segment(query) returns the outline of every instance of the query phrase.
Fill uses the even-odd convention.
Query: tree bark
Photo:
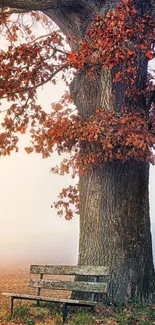
[[[108,293],[108,301],[112,303],[124,302],[132,298],[136,298],[142,301],[151,301],[153,292],[153,280],[154,272],[152,258],[152,248],[150,228],[148,192],[148,187],[149,167],[147,163],[135,161],[126,162],[117,161],[105,163],[102,168],[95,167],[89,170],[86,175],[80,176],[80,230],[79,265],[105,265],[110,266],[110,277]]]
[[[89,169],[85,175],[80,175],[80,224],[79,265],[103,265],[110,266],[110,273],[108,295],[108,302],[113,303],[124,302],[132,298],[136,298],[142,301],[151,301],[153,296],[154,286],[154,271],[152,255],[152,247],[150,227],[148,183],[149,181],[149,167],[148,163],[133,160],[128,162],[116,161],[103,163],[103,166],[95,166]],[[118,84],[118,88],[113,84],[111,74],[108,70],[103,76],[101,72],[96,73],[95,81],[84,72],[80,72],[75,78],[70,87],[71,94],[74,101],[82,118],[86,121],[92,115],[97,107],[102,107],[107,111],[113,109],[113,105],[120,106],[124,103],[125,99],[123,86]]]
[[[148,184],[149,178],[149,168],[148,163],[133,160],[126,162],[116,161],[104,163],[102,167],[95,166],[88,170],[86,174],[80,176],[80,232],[79,265],[106,265],[110,267],[110,272],[108,296],[109,303],[124,302],[132,298],[136,298],[143,301],[152,301],[154,286],[154,272],[152,254],[152,248],[150,228]],[[54,0],[37,1],[23,0],[5,0],[5,6],[9,6],[15,8],[35,10],[43,10],[51,19],[55,21],[65,34],[73,36],[75,40],[73,46],[77,46],[78,40],[84,37],[87,26],[89,25],[97,11],[103,14],[118,2],[117,0],[97,1],[99,0],[79,0],[75,6],[76,2],[71,0],[62,1]],[[96,72],[96,79],[94,80],[87,75],[86,71],[78,72],[70,87],[71,95],[81,117],[86,121],[95,112],[96,108],[102,107],[106,111],[112,110],[116,108],[120,110],[125,101],[125,92],[124,85],[120,83],[114,84],[112,80],[112,76],[111,72],[107,70],[104,74],[99,71]],[[137,71],[138,79],[143,88],[146,81],[147,62],[142,60]],[[136,0],[136,5],[141,15],[154,4],[152,0]],[[4,0],[0,0],[0,5],[4,6]]]

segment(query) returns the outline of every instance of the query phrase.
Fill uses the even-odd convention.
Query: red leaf
[[[72,61],[76,61],[76,57],[74,52],[70,52],[69,57],[70,60]]]
[[[150,51],[149,50],[146,54],[146,57],[150,59],[154,58],[153,57],[153,53]]]

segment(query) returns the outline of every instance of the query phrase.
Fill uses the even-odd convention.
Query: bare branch
[[[22,9],[12,9],[5,11],[1,11],[0,14],[1,17],[2,15],[5,16],[13,14],[22,14],[31,12],[31,10],[28,10],[24,9],[26,10]]]
[[[6,7],[19,9],[34,10],[42,10],[40,11],[51,9],[55,10],[59,8],[60,7],[68,7],[73,8],[78,7],[78,6],[83,4],[83,1],[81,0],[39,0],[0,0],[0,6],[2,7]]]
[[[0,0],[0,6],[5,7],[20,9],[25,9],[30,11],[31,10],[43,10],[52,9],[56,9],[58,4],[58,0],[45,0],[47,1],[41,0],[32,0],[34,1],[28,0]]]

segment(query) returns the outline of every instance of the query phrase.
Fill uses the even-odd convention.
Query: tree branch
[[[0,6],[5,7],[20,9],[33,10],[41,10],[56,9],[58,5],[59,0],[32,0],[34,1],[28,0],[0,0]]]
[[[33,10],[41,10],[39,11],[51,9],[56,9],[59,7],[77,8],[84,3],[86,5],[87,2],[94,2],[91,0],[86,1],[80,0],[39,0],[0,0],[0,6],[5,7],[20,9]]]
[[[98,11],[101,4],[100,1],[94,0],[35,0],[0,0],[0,6],[3,7],[15,8],[15,10],[19,9],[29,11],[33,10],[36,11],[38,10],[43,12],[53,20],[60,28],[65,35],[70,38],[75,38],[76,41],[79,41],[83,37],[88,26],[94,15]]]
[[[8,16],[6,15],[18,14],[22,14],[31,12],[31,10],[28,10],[24,9],[26,10],[22,9],[9,9],[11,10],[4,11],[0,11],[0,16],[6,16],[4,15]]]

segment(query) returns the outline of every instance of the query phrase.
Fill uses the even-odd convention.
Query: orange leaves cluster
[[[81,120],[79,116],[73,114],[69,115],[68,109],[64,110],[64,107],[60,104],[55,106],[55,114],[53,113],[46,118],[39,130],[33,132],[32,136],[35,151],[42,153],[43,157],[49,156],[54,149],[58,151],[59,155],[65,152],[72,152],[73,154],[70,159],[63,161],[60,169],[52,170],[60,174],[69,173],[70,169],[74,168],[75,174],[77,170],[82,173],[93,164],[101,165],[106,161],[119,160],[126,161],[124,160],[134,159],[152,162],[153,159],[152,148],[155,141],[155,125],[154,116],[152,119],[143,113],[134,111],[122,114],[105,112],[103,108],[96,110],[96,112],[87,122]]]
[[[79,124],[79,116],[72,114],[72,108],[69,107],[70,102],[70,98],[67,92],[62,98],[59,103],[52,104],[52,113],[46,114],[44,119],[40,124],[37,129],[33,128],[30,130],[32,139],[33,148],[37,153],[41,153],[44,159],[45,158],[49,157],[54,150],[57,150],[58,154],[62,154],[64,152],[71,152],[74,148],[74,147],[78,140],[75,137],[76,131],[75,131]]]
[[[46,114],[39,105],[37,105],[33,99],[30,103],[27,99],[27,102],[23,105],[12,104],[8,110],[6,115],[1,125],[3,129],[2,133],[0,133],[0,156],[8,154],[10,155],[11,151],[16,150],[14,151],[18,151],[18,146],[17,148],[18,141],[17,132],[20,132],[22,134],[26,133],[28,127],[35,127],[38,123],[42,123],[42,122],[45,118]],[[30,110],[29,114],[28,112],[28,107]]]
[[[130,79],[136,77],[135,70],[131,72],[131,68],[135,69],[135,60],[139,51],[143,52],[147,59],[152,59],[155,54],[153,45],[155,22],[149,14],[144,14],[141,18],[134,5],[134,0],[124,0],[119,3],[114,10],[107,13],[106,17],[102,17],[101,15],[97,14],[92,24],[86,34],[85,39],[80,42],[79,52],[77,53],[71,52],[69,58],[72,65],[81,70],[86,64],[91,73],[93,74],[94,66],[101,65],[103,70],[107,67],[112,68],[119,64],[120,70],[116,77],[117,82],[123,76],[127,75],[125,81],[128,82],[128,77],[130,74]]]
[[[44,85],[47,81],[53,81],[57,73],[66,68],[64,61],[66,57],[66,53],[60,50],[63,45],[63,38],[55,31],[45,37],[39,39],[39,40],[28,43],[22,44],[16,47],[11,44],[8,48],[8,52],[0,51],[0,99],[5,99],[9,102],[4,106],[8,106],[7,110],[2,109],[0,113],[5,116],[2,123],[3,130],[3,136],[1,140],[0,151],[0,155],[4,155],[11,150],[16,150],[17,141],[12,142],[12,138],[17,139],[14,134],[18,132],[25,133],[28,127],[30,128],[42,123],[46,118],[46,114],[42,108],[37,103],[37,88]],[[15,102],[10,105],[10,101]],[[8,141],[5,140],[7,136]],[[10,140],[12,144],[10,145]]]
[[[92,117],[85,128],[84,133],[87,140],[87,144],[85,141],[82,145],[83,149],[83,154],[80,158],[81,163],[85,166],[96,163],[102,165],[104,161],[119,160],[126,161],[124,160],[135,159],[145,161],[152,161],[153,157],[151,148],[155,142],[155,123],[149,124],[147,120],[144,115],[138,112],[132,112],[124,113],[121,117],[115,113],[107,113],[102,110],[97,110],[95,116]],[[84,152],[88,152],[87,156]]]
[[[64,216],[66,220],[68,220],[72,219],[73,215],[78,214],[79,214],[79,193],[78,184],[74,185],[76,186],[71,186],[71,185],[67,188],[63,188],[63,189],[59,195],[59,198],[57,202],[54,202],[53,206],[58,210],[57,214],[60,216]]]
[[[45,83],[48,79],[52,78],[52,76],[57,69],[59,64],[59,70],[63,59],[63,54],[58,53],[58,55],[54,54],[57,53],[51,48],[51,44],[60,47],[62,46],[62,38],[57,32],[53,32],[50,36],[37,42],[33,42],[30,44],[23,44],[16,47],[10,45],[7,52],[1,51],[0,54],[0,73],[1,77],[0,82],[0,98],[5,97],[10,100],[17,100],[17,93],[23,101],[25,94],[29,93],[29,97],[32,97],[36,87],[40,85]],[[55,62],[51,63],[51,57]]]
[[[18,144],[18,137],[14,135],[9,131],[5,132],[0,133],[0,156],[2,151],[3,156],[10,155],[13,150],[18,151],[17,142]]]

